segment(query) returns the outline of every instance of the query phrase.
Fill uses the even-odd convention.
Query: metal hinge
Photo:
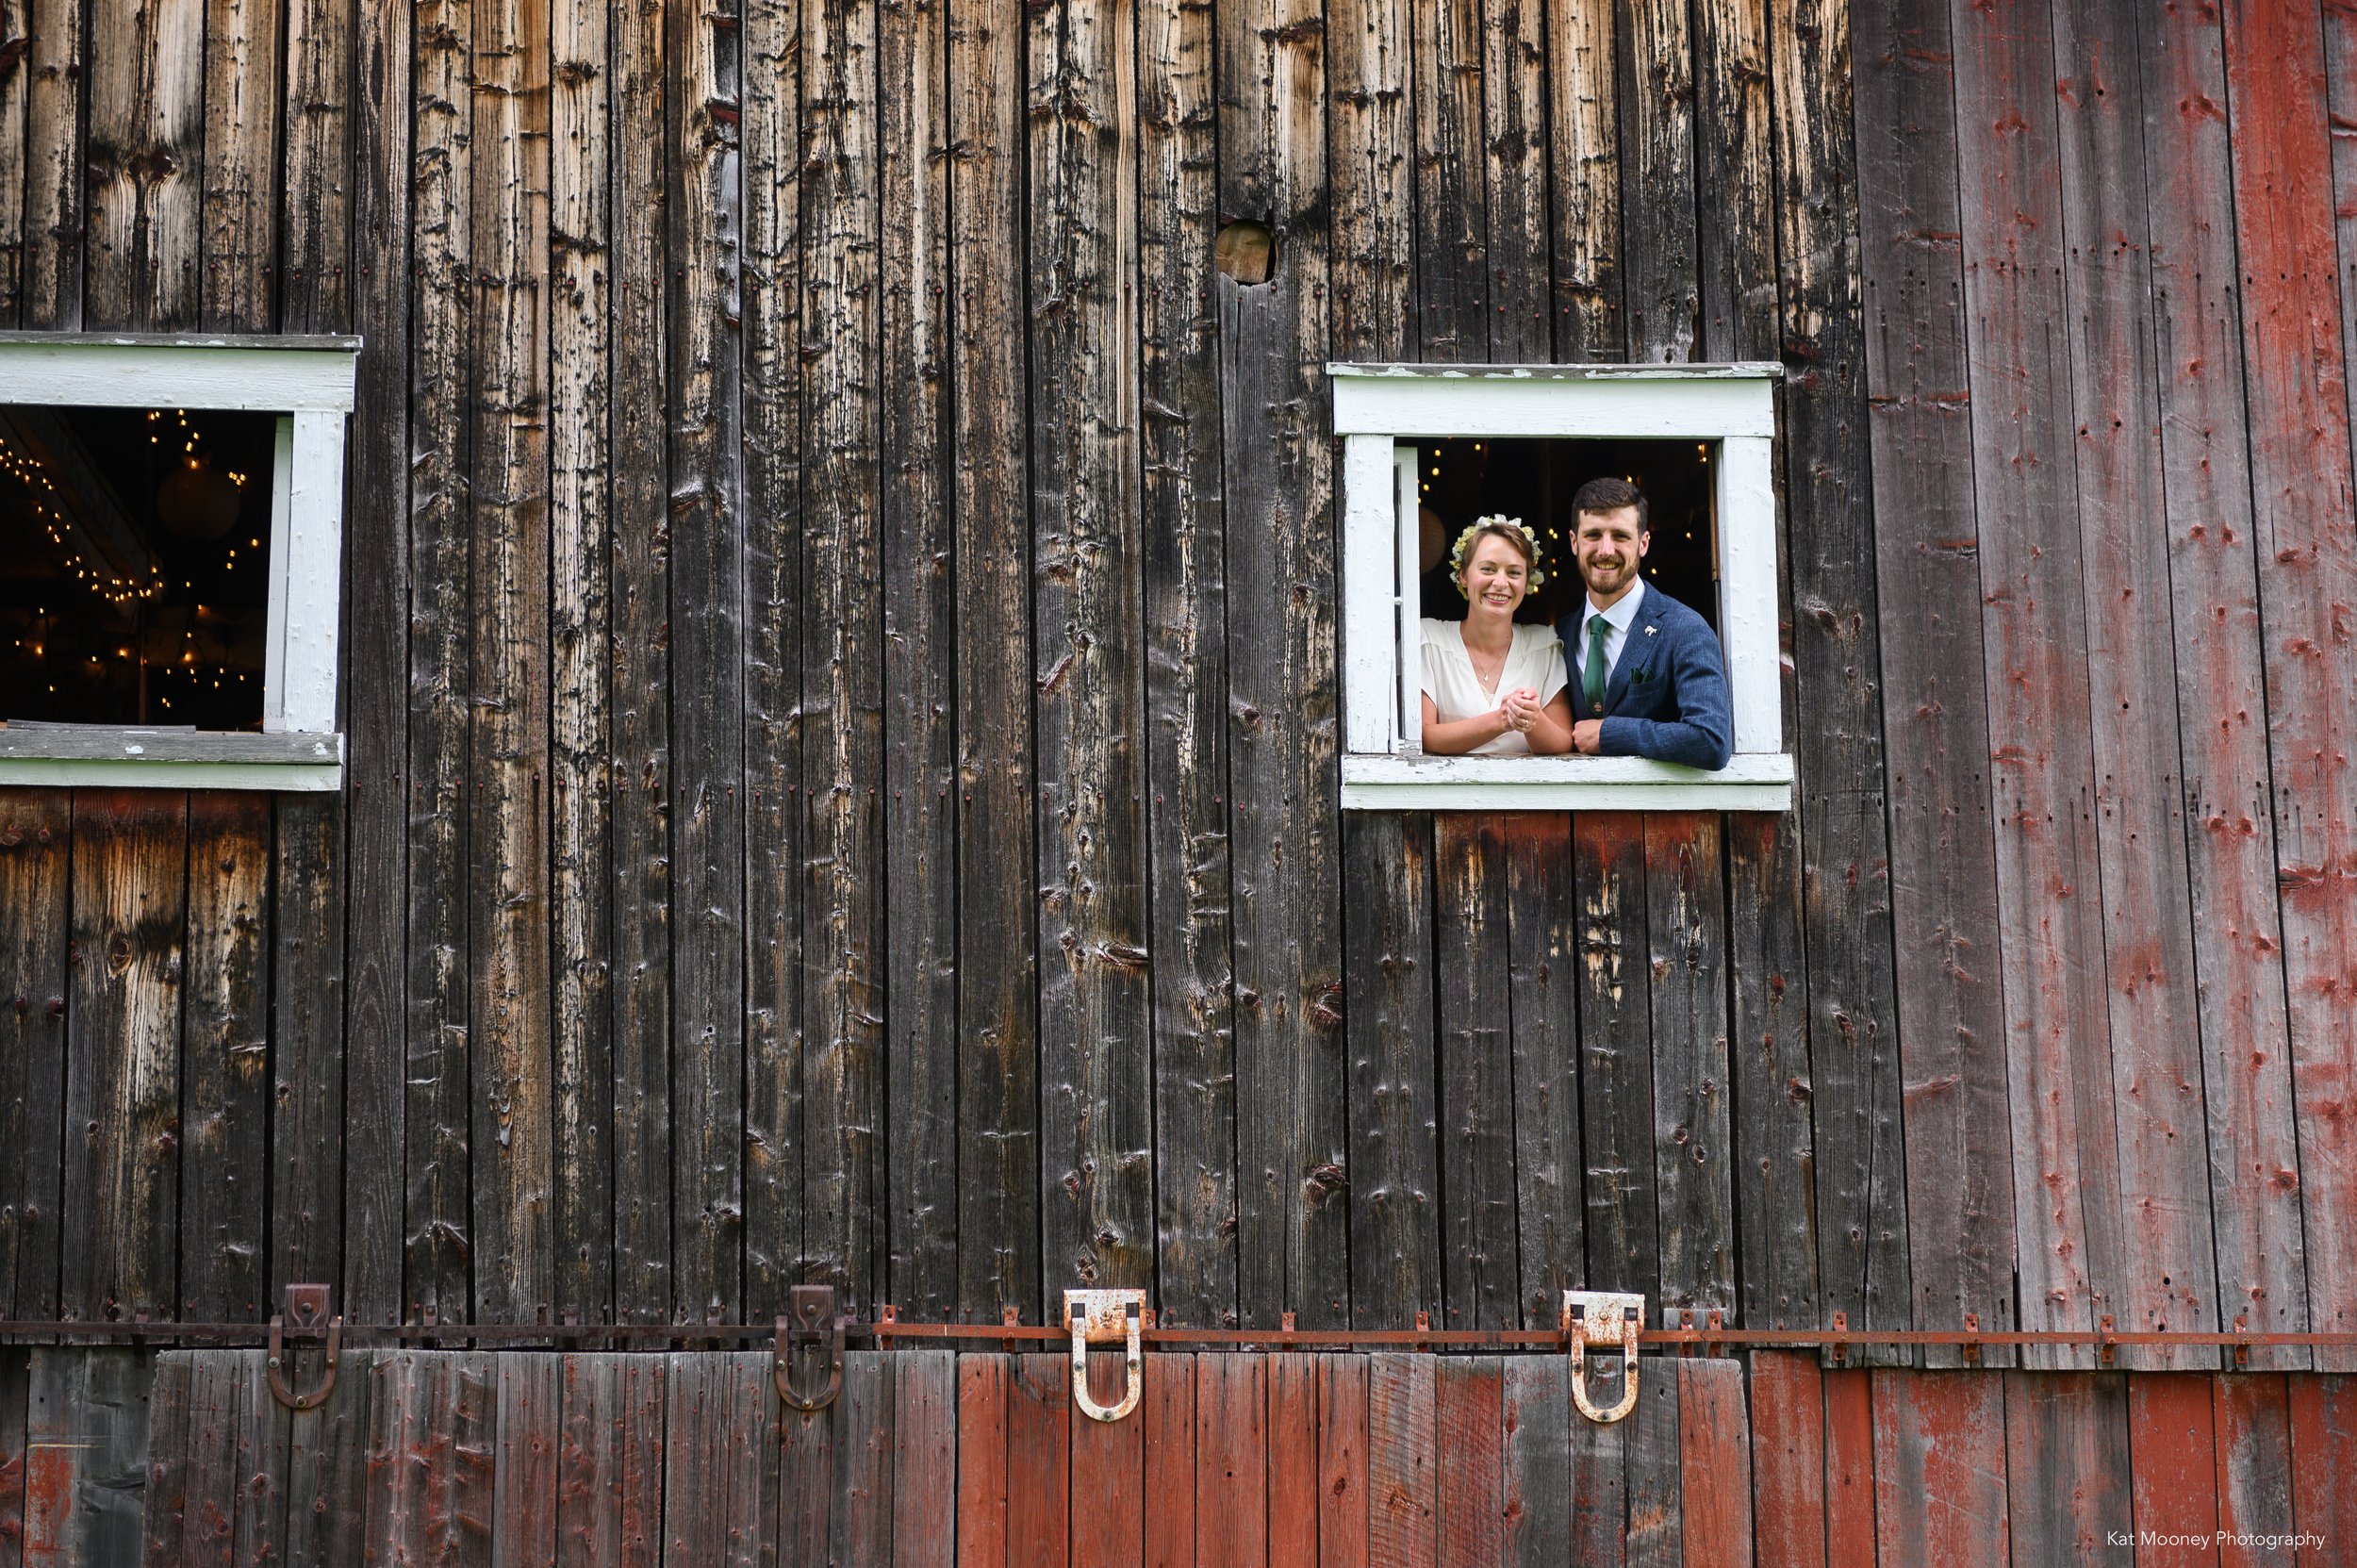
[[[840,1394],[844,1372],[844,1320],[837,1315],[835,1289],[830,1285],[795,1285],[789,1291],[789,1314],[776,1319],[776,1337],[773,1357],[773,1378],[780,1396],[789,1407],[807,1414],[829,1407]],[[825,1351],[830,1364],[830,1378],[823,1392],[814,1396],[804,1396],[794,1391],[793,1358],[796,1346],[803,1342],[817,1345]]]
[[[267,1358],[268,1381],[273,1397],[282,1405],[298,1413],[317,1409],[327,1400],[337,1382],[343,1321],[340,1315],[330,1316],[330,1287],[322,1283],[299,1283],[285,1287],[283,1310],[271,1320]],[[286,1378],[285,1337],[290,1323],[296,1334],[325,1337],[322,1378],[317,1388],[301,1395],[294,1394]]]
[[[1584,1416],[1602,1425],[1620,1421],[1633,1411],[1638,1397],[1638,1350],[1645,1307],[1644,1297],[1639,1294],[1565,1291],[1559,1325],[1568,1339],[1571,1358],[1570,1381],[1574,1405]],[[1590,1346],[1622,1349],[1623,1387],[1618,1403],[1607,1411],[1598,1408],[1589,1396],[1585,1374],[1586,1352]]]
[[[1092,1419],[1104,1423],[1119,1422],[1135,1409],[1142,1394],[1143,1373],[1142,1339],[1145,1312],[1145,1292],[1141,1289],[1108,1289],[1100,1290],[1067,1290],[1064,1294],[1064,1319],[1070,1334],[1071,1372],[1074,1397],[1081,1411]],[[1087,1348],[1090,1344],[1120,1343],[1125,1345],[1125,1394],[1119,1404],[1109,1408],[1096,1403],[1088,1387]]]

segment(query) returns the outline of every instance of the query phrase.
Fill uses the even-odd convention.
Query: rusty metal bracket
[[[285,1288],[283,1311],[271,1319],[267,1356],[268,1381],[273,1398],[292,1411],[303,1412],[321,1407],[334,1390],[338,1373],[343,1317],[329,1314],[330,1287],[322,1283],[289,1284]],[[307,1393],[296,1395],[287,1379],[285,1340],[290,1319],[296,1333],[306,1336],[324,1335],[323,1373],[319,1386]]]
[[[1570,1381],[1574,1406],[1588,1419],[1604,1425],[1618,1422],[1634,1411],[1638,1395],[1638,1347],[1642,1329],[1645,1301],[1641,1295],[1586,1291],[1565,1291],[1559,1322],[1571,1354]],[[1596,1406],[1589,1395],[1585,1370],[1587,1349],[1591,1346],[1608,1349],[1618,1345],[1623,1355],[1623,1389],[1618,1403],[1607,1411]]]
[[[2100,1319],[2100,1336],[2098,1350],[2098,1363],[2101,1368],[2109,1369],[2117,1365],[2117,1345],[2113,1338],[2115,1320],[2111,1314],[2102,1314]]]
[[[1961,1352],[1962,1360],[1968,1366],[1978,1367],[1982,1362],[1982,1346],[1977,1338],[1968,1338],[1963,1344]],[[1979,1320],[1977,1312],[1966,1312],[1964,1316],[1964,1329],[1967,1335],[1977,1336],[1979,1329]]]
[[[772,1378],[784,1404],[806,1414],[828,1408],[840,1395],[844,1372],[844,1320],[835,1313],[835,1290],[830,1285],[796,1285],[789,1291],[789,1315],[777,1318]],[[830,1361],[830,1378],[823,1392],[811,1397],[798,1394],[793,1385],[793,1355],[798,1345],[804,1342],[823,1347]]]
[[[1073,1395],[1081,1411],[1092,1419],[1106,1423],[1118,1422],[1136,1409],[1143,1388],[1143,1321],[1146,1310],[1143,1289],[1110,1289],[1106,1290],[1067,1290],[1064,1294],[1063,1314],[1069,1331]],[[1122,1343],[1125,1346],[1125,1394],[1119,1404],[1110,1407],[1098,1404],[1088,1390],[1087,1345],[1101,1343]]]

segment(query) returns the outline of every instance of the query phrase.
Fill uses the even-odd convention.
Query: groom
[[[1649,546],[1646,499],[1634,485],[1609,477],[1589,481],[1574,494],[1574,556],[1588,591],[1577,606],[1558,624],[1570,668],[1574,749],[1582,754],[1636,755],[1704,769],[1722,769],[1731,756],[1730,697],[1721,649],[1711,627],[1694,611],[1641,581],[1638,568]]]

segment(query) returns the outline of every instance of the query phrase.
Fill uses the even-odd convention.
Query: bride
[[[1455,583],[1469,603],[1463,621],[1421,620],[1423,670],[1422,741],[1427,754],[1562,754],[1572,750],[1573,719],[1566,692],[1567,668],[1560,639],[1548,625],[1515,625],[1512,616],[1528,592],[1544,583],[1536,536],[1520,520],[1494,515],[1480,518],[1459,535],[1451,553]]]

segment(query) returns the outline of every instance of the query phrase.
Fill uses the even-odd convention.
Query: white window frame
[[[1331,363],[1334,431],[1343,443],[1343,808],[1369,810],[1789,810],[1795,767],[1782,742],[1773,452],[1775,363],[1706,365],[1463,366]],[[1719,628],[1731,686],[1734,753],[1726,769],[1708,772],[1639,757],[1426,756],[1421,749],[1416,442],[1420,438],[1673,438],[1713,444],[1720,582]]]
[[[187,731],[130,726],[0,727],[0,784],[137,786],[323,791],[341,788],[344,746],[337,726],[346,424],[354,403],[358,338],[70,334],[0,332],[0,404],[276,412],[263,732]]]

